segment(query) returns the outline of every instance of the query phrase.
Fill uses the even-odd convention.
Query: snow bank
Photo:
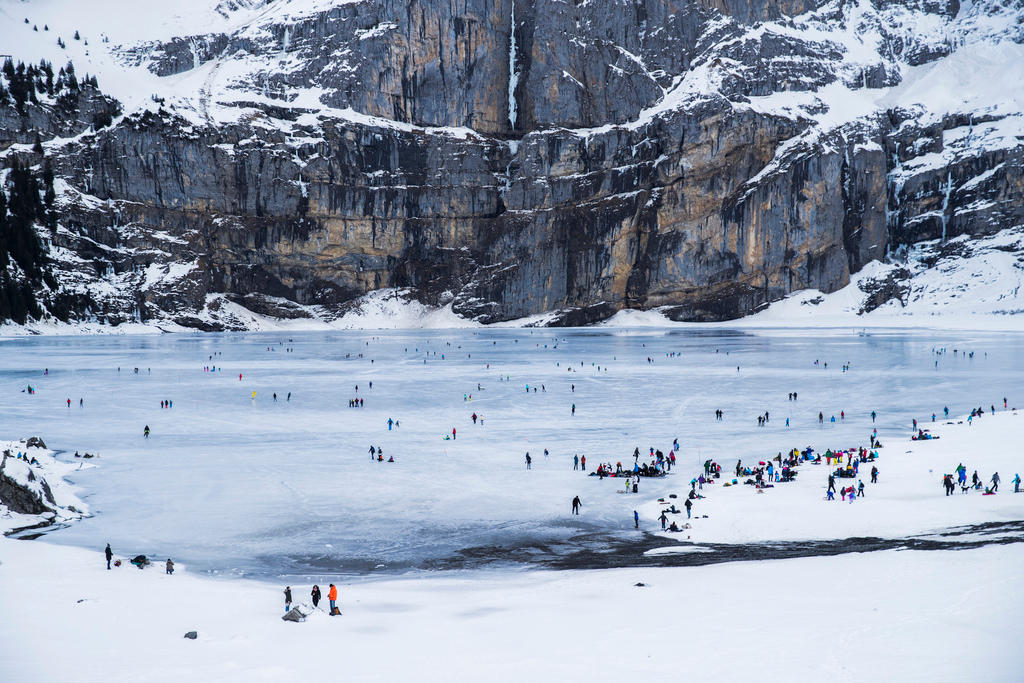
[[[440,681],[469,678],[488,681],[657,680],[685,669],[692,681],[891,680],[910,681],[975,680],[982,665],[986,682],[1019,681],[1018,667],[1011,654],[1022,603],[1017,585],[1024,549],[1020,544],[959,552],[891,552],[688,568],[496,573],[394,580],[340,586],[342,618],[316,612],[304,623],[282,622],[284,584],[202,578],[180,570],[168,577],[159,563],[142,571],[127,565],[107,572],[101,553],[32,542],[0,540],[0,604],[4,605],[0,634],[6,653],[0,662],[3,680],[146,681],[214,680],[222,682],[264,680],[321,681],[343,671],[345,679]],[[304,600],[311,587],[290,582],[295,598]],[[651,627],[662,631],[662,641],[646,645]],[[66,635],[54,643],[53,623]],[[197,630],[195,642],[182,637]],[[971,656],[939,656],[962,651]]]
[[[1024,457],[1012,445],[1024,441],[1024,416],[1010,410],[975,418],[970,426],[964,417],[932,423],[929,416],[918,415],[919,424],[941,439],[914,442],[908,437],[878,436],[884,445],[876,462],[861,465],[859,480],[865,482],[865,496],[850,503],[839,500],[838,488],[857,484],[858,479],[836,479],[836,500],[825,501],[829,466],[803,463],[794,482],[778,483],[760,493],[752,486],[742,484],[747,477],[739,477],[739,486],[721,486],[734,479],[735,460],[722,462],[722,478],[700,491],[707,498],[696,500],[691,521],[684,514],[668,516],[679,524],[689,521],[692,527],[681,533],[665,533],[668,538],[698,542],[740,543],[866,537],[899,538],[929,534],[960,526],[1024,519],[1024,492],[1014,495],[1011,480],[1016,472],[1024,472]],[[977,491],[946,497],[942,485],[943,474],[953,473],[960,462],[967,467],[968,479],[976,469],[986,485],[995,471],[1002,479],[998,494],[986,497]],[[748,467],[774,457],[775,453],[737,453]],[[868,443],[821,443],[811,444],[817,452],[860,446]],[[664,506],[654,501],[640,510],[642,518],[656,518]],[[874,464],[880,471],[878,484],[870,484],[870,468]],[[680,485],[676,502],[678,508],[689,486]],[[807,444],[792,444],[802,450]],[[908,416],[907,433],[912,431]]]

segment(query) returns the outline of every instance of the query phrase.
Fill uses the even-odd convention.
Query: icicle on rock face
[[[516,21],[515,12],[515,0],[511,1],[511,16],[509,50],[509,70],[508,93],[508,114],[510,129],[515,130],[517,119],[517,105],[515,97],[515,91],[518,85],[519,72],[517,65]]]

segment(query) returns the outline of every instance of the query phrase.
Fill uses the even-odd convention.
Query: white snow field
[[[824,500],[830,466],[808,462],[799,466],[796,481],[779,483],[762,491],[741,483],[750,477],[734,477],[735,459],[723,465],[722,477],[698,492],[706,497],[696,500],[691,521],[684,514],[668,516],[679,524],[688,520],[692,527],[681,533],[665,533],[666,537],[697,542],[739,543],[858,537],[898,538],[929,535],[955,527],[1024,520],[1024,492],[1013,496],[1012,478],[1024,469],[1024,456],[1017,445],[1024,441],[1024,411],[1003,411],[1001,402],[997,414],[975,418],[971,425],[963,416],[920,425],[939,439],[913,441],[908,437],[884,439],[877,461],[860,464],[859,478],[836,478],[835,501]],[[947,499],[942,486],[943,475],[954,471],[961,462],[967,469],[968,481],[976,470],[987,487],[996,471],[1002,480],[996,495],[984,496],[981,491],[957,492]],[[839,488],[865,483],[865,497],[843,503]],[[654,501],[643,508],[648,518],[660,516],[663,506]],[[832,450],[869,444],[839,440],[831,445]],[[752,454],[743,463],[754,466],[767,458]],[[879,468],[879,483],[870,483],[871,466]],[[688,486],[681,486],[679,500],[666,500],[680,507]],[[721,483],[739,480],[739,486],[722,487]],[[822,444],[821,453],[829,446]]]
[[[479,573],[341,585],[341,618],[317,611],[304,624],[282,622],[282,586],[244,579],[221,581],[178,572],[167,577],[159,564],[141,571],[129,565],[107,572],[100,552],[5,539],[0,540],[0,644],[0,681],[221,681],[647,681],[680,678],[689,681],[983,681],[995,683],[1021,681],[1019,656],[1013,646],[1019,633],[1022,544],[943,552],[897,551],[697,567]],[[291,583],[296,599],[308,598],[309,586]],[[182,636],[195,629],[197,641]]]
[[[330,576],[527,562],[539,555],[634,539],[633,509],[642,509],[641,529],[660,530],[651,501],[673,492],[684,494],[689,480],[708,457],[731,469],[738,455],[746,461],[809,445],[819,450],[867,442],[873,409],[883,444],[881,489],[888,483],[886,461],[903,456],[895,439],[909,433],[911,417],[921,420],[948,405],[954,416],[1019,395],[1024,367],[1019,335],[994,333],[712,332],[664,330],[484,330],[414,332],[191,335],[15,338],[0,342],[0,408],[6,437],[41,436],[52,450],[97,452],[96,466],[70,476],[94,516],[48,535],[50,542],[99,548],[110,542],[123,553],[173,556],[201,572],[319,579]],[[638,494],[623,494],[622,479],[598,479],[572,470],[573,454],[586,454],[591,472],[600,461],[630,465],[634,448],[670,450],[674,437],[680,441],[676,471],[662,479],[643,479]],[[824,478],[805,465],[796,484],[824,487]],[[817,424],[817,412],[848,416],[835,424]],[[787,529],[768,527],[759,538],[787,538]],[[396,462],[371,462],[371,443]],[[584,501],[581,516],[568,514],[575,495]],[[365,407],[348,408],[357,384]],[[769,425],[758,428],[755,416],[770,410]],[[929,478],[926,491],[941,493],[937,477]],[[533,457],[532,471],[524,469],[525,452]],[[718,407],[726,412],[722,423],[712,417]],[[457,440],[442,440],[455,427]],[[401,424],[389,432],[389,416]]]

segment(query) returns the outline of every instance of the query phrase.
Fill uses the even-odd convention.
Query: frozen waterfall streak
[[[517,54],[515,6],[516,0],[511,0],[511,16],[509,50],[509,71],[508,94],[508,117],[510,125],[510,129],[515,130],[517,119],[517,105],[515,97],[515,91],[518,85],[519,72],[517,67],[516,58]]]
[[[941,244],[945,244],[947,237],[947,230],[949,217],[948,210],[950,195],[951,195],[952,185],[951,170],[948,170],[947,181],[944,194],[941,212],[941,219],[942,229]]]

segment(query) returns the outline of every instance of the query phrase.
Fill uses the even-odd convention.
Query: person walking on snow
[[[693,505],[692,499],[688,498],[687,498],[684,504],[686,508],[687,514],[687,519],[691,518],[691,509]]]
[[[663,511],[659,519],[661,523],[662,529],[665,530],[667,521],[667,517]]]
[[[1000,481],[1000,477],[997,471],[993,475],[991,479],[992,486],[991,490],[993,494],[998,490],[998,486]]]
[[[578,495],[573,498],[571,505],[572,505],[572,514],[579,515],[579,509],[582,504],[580,499]]]
[[[528,452],[527,452],[525,456],[526,469],[531,469],[531,465],[532,461],[531,457]]]
[[[1015,473],[1015,476],[1012,482],[1014,485],[1014,493],[1020,493],[1019,487],[1021,482],[1021,478],[1019,473]]]
[[[285,612],[287,613],[291,608],[292,597],[291,593],[290,586],[286,586],[284,590],[285,606]]]
[[[171,575],[174,573],[174,563],[169,557],[166,561],[166,571],[165,569],[166,574]]]
[[[111,570],[111,562],[113,555],[110,544],[108,543],[105,550],[105,554],[107,566],[107,570]]]
[[[638,513],[635,509],[634,512],[634,518],[635,528],[638,529],[639,527],[639,517]]]

